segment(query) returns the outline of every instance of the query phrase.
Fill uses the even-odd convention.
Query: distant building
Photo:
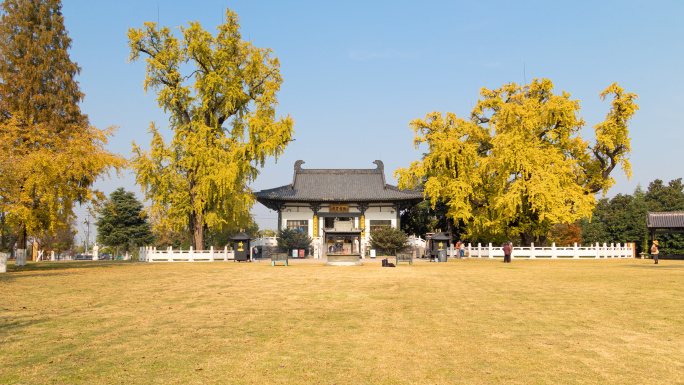
[[[370,232],[383,226],[400,227],[400,212],[413,206],[423,200],[423,192],[415,190],[401,190],[396,186],[386,184],[383,163],[379,160],[374,161],[378,168],[372,169],[302,169],[303,160],[298,160],[294,166],[294,174],[292,184],[255,193],[257,200],[268,208],[278,212],[278,229],[297,229],[308,233],[314,240],[314,257],[324,256],[329,250],[339,253],[364,253]]]

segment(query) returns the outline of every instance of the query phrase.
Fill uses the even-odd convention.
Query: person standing
[[[460,245],[459,251],[460,253],[460,258],[464,258],[465,256],[465,243],[461,242]]]
[[[659,256],[658,241],[656,240],[654,240],[651,249],[651,253],[653,256],[656,265],[657,263],[658,265],[658,254]]]
[[[511,247],[510,242],[508,242],[504,245],[503,249],[504,255],[504,263],[510,263],[511,261]]]

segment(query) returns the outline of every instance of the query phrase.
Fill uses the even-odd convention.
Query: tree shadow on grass
[[[636,265],[628,265],[623,267],[626,267],[631,268],[652,269],[684,269],[684,265],[680,264],[674,265],[669,265],[665,263],[658,263],[660,264]]]
[[[132,263],[136,263],[136,261],[54,261],[49,262],[28,262],[26,266],[16,266],[10,262],[7,266],[7,272],[0,275],[0,283],[5,282],[24,276],[28,276],[32,277],[39,276],[52,276],[69,274],[69,270],[98,268],[102,269],[119,268],[128,266]],[[25,275],[20,273],[30,273]]]

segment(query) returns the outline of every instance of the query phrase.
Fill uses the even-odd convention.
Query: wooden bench
[[[289,254],[285,253],[271,253],[270,255],[271,261],[271,265],[274,266],[276,262],[284,262],[284,266],[288,266],[288,260]]]
[[[396,258],[396,263],[398,266],[399,262],[409,262],[410,265],[412,265],[413,259],[413,254],[414,253],[410,252],[408,253],[397,253]]]

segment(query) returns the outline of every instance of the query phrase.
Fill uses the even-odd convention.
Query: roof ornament
[[[380,160],[375,160],[373,163],[377,165],[377,171],[375,172],[379,172],[382,176],[382,181],[383,189],[387,189],[386,184],[384,170],[384,165],[382,161]]]
[[[303,160],[297,160],[294,165],[294,173],[292,182],[290,186],[290,190],[293,190],[296,182],[297,174],[302,170],[301,165],[305,163]]]

